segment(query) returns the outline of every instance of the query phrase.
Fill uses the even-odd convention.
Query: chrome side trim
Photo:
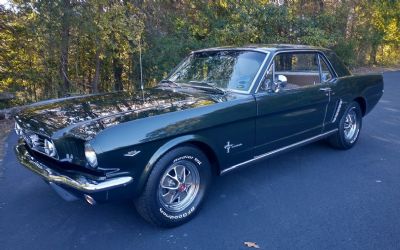
[[[329,131],[319,135],[306,139],[290,145],[271,151],[254,157],[254,158],[243,162],[232,166],[221,171],[221,175],[225,174],[237,168],[255,161],[269,157],[279,153],[281,153],[294,148],[313,142],[328,136],[338,131],[338,129],[334,129],[334,130]]]
[[[343,102],[341,98],[337,107],[337,109],[334,116],[332,120],[332,122],[333,124],[336,120],[338,116],[341,109]]]
[[[89,179],[83,176],[79,176],[73,177],[61,174],[38,161],[33,157],[29,153],[26,148],[25,143],[21,142],[15,147],[17,157],[21,164],[33,172],[39,175],[47,181],[52,183],[61,184],[80,191],[87,193],[92,193],[111,189],[122,186],[125,186],[133,181],[133,178],[129,176],[113,178],[111,179],[99,181]]]

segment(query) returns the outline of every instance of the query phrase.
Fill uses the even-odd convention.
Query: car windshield
[[[194,53],[184,60],[170,76],[167,80],[179,84],[188,84],[196,86],[201,85],[205,85],[221,89],[227,89],[247,92],[250,88],[252,83],[266,56],[264,53],[252,51],[246,51],[227,50],[223,51],[207,51]]]

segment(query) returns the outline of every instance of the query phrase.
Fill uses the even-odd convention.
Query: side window
[[[276,92],[302,88],[315,85],[321,82],[319,61],[320,59],[317,53],[313,52],[288,52],[286,53],[281,53],[275,56],[270,68],[268,72],[260,89],[262,91]],[[325,76],[325,81],[333,76],[329,73],[329,69],[326,64],[322,67],[321,71],[326,73]]]
[[[318,59],[316,53],[281,53],[276,56],[274,60],[275,62],[275,68],[276,72],[284,72],[288,73],[289,72],[293,74],[298,73],[298,74],[303,73],[311,73],[318,74]]]
[[[321,82],[327,82],[331,80],[332,80],[333,77],[325,61],[322,57],[320,57],[321,71]]]

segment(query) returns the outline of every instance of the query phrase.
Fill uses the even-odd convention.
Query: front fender
[[[206,145],[210,148],[215,152],[216,152],[211,143],[208,143],[207,139],[199,135],[189,134],[191,135],[185,135],[171,139],[158,148],[156,152],[152,155],[150,159],[146,165],[138,181],[137,186],[137,193],[141,192],[154,166],[157,161],[166,153],[172,149],[180,145],[187,143],[201,143]]]

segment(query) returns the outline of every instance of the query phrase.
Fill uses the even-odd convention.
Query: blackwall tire
[[[362,113],[359,104],[356,102],[352,102],[347,108],[340,120],[338,126],[338,131],[334,134],[328,138],[329,143],[334,147],[339,149],[346,150],[351,148],[355,145],[358,140],[362,126]]]

